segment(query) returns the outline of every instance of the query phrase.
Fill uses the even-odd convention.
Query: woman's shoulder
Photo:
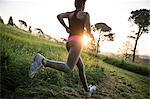
[[[75,12],[76,11],[68,11],[65,13],[67,13],[71,14]]]
[[[80,11],[76,12],[76,10],[72,11],[65,12],[70,14],[79,13],[85,15],[89,15],[89,13],[88,12]]]
[[[77,15],[77,16],[79,19],[83,19],[88,15],[89,16],[88,12],[80,11],[79,11]]]
[[[76,17],[80,19],[84,19],[85,17],[89,16],[89,13],[87,12],[81,11],[75,12],[77,11],[75,9],[74,11],[66,12],[69,14],[69,18],[72,18],[76,12],[76,15]]]
[[[87,12],[81,11],[80,10],[79,15],[86,16],[88,15],[89,17],[89,13]]]
[[[67,11],[69,12],[65,12],[69,14],[69,18],[71,18],[74,14],[75,11]]]
[[[89,16],[89,13],[88,12],[84,12],[84,14]]]

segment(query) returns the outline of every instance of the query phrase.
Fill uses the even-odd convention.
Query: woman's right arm
[[[91,29],[90,20],[90,15],[86,12],[85,20],[85,24],[86,30],[92,39],[94,39],[94,37],[91,33]]]
[[[70,29],[69,28],[64,21],[63,18],[69,18],[70,14],[71,13],[65,12],[67,13],[62,13],[57,15],[57,17],[59,21],[64,27],[69,34]]]

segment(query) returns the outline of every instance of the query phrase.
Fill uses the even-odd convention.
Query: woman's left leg
[[[86,77],[85,72],[85,67],[83,62],[80,56],[79,57],[79,58],[76,64],[78,68],[79,72],[79,76],[85,90],[86,91],[88,91],[88,86]],[[70,47],[68,43],[67,43],[66,47],[68,52],[69,52],[71,47]]]
[[[86,77],[85,72],[85,66],[80,56],[79,59],[76,65],[77,65],[78,69],[79,69],[79,73],[80,79],[83,85],[85,91],[88,92],[89,91]]]

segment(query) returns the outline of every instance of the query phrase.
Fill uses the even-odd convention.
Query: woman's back
[[[68,36],[78,35],[82,35],[84,31],[84,29],[85,19],[81,17],[83,16],[81,16],[79,11],[75,11],[71,12],[72,14],[72,15],[69,19],[69,23],[70,33],[69,31],[70,35]]]

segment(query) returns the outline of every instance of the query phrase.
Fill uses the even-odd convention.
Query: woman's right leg
[[[46,67],[50,67],[60,71],[62,71],[66,73],[70,73],[75,65],[76,65],[79,59],[80,54],[82,47],[81,45],[74,42],[73,43],[72,45],[74,46],[70,47],[67,61],[66,63],[62,62],[55,61],[49,60],[45,59],[47,60],[43,60],[43,65]]]

